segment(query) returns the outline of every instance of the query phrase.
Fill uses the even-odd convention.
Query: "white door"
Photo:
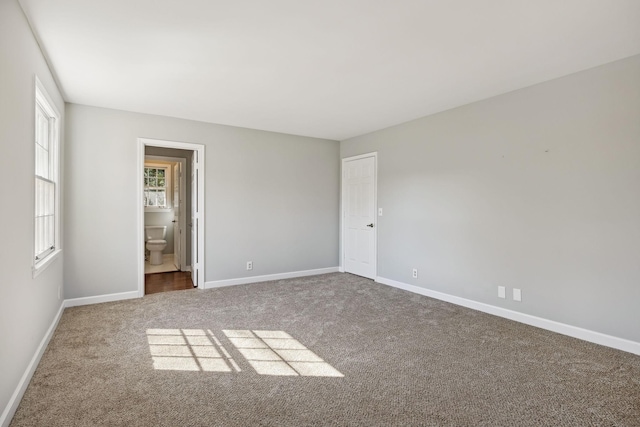
[[[200,255],[198,250],[199,246],[198,241],[198,232],[199,220],[198,208],[199,204],[198,197],[199,193],[198,188],[198,151],[194,150],[193,152],[191,174],[191,192],[192,196],[191,201],[191,219],[190,223],[191,233],[191,276],[194,287],[197,287],[200,282],[199,271],[200,262],[199,257]]]
[[[343,160],[343,203],[344,271],[372,279],[376,278],[376,262],[377,258],[376,245],[376,157],[372,155],[351,160],[347,159]]]
[[[181,244],[181,237],[180,216],[182,196],[181,191],[181,163],[175,163],[173,167],[173,204],[174,216],[173,220],[174,252],[174,264],[178,270],[181,270],[181,253],[182,249]]]

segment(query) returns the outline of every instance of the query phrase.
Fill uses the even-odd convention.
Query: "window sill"
[[[37,277],[50,265],[61,255],[62,249],[56,249],[55,251],[48,255],[45,259],[40,261],[35,265],[33,266],[32,270],[32,274],[34,279]]]
[[[173,209],[171,208],[165,208],[149,207],[145,207],[144,210],[145,213],[149,212],[156,213],[168,213],[173,212]]]

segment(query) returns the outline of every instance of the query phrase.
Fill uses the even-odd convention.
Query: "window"
[[[168,209],[171,207],[170,202],[170,165],[162,165],[145,163],[144,172],[144,205],[146,210],[161,209]]]
[[[59,155],[58,151],[60,114],[59,115],[40,81],[36,77],[35,122],[35,198],[34,221],[34,272],[38,270],[50,261],[60,248],[59,239]]]

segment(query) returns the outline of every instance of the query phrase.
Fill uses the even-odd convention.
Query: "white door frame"
[[[146,160],[166,162],[176,163],[180,163],[183,171],[186,170],[187,159],[175,157],[150,155],[145,155]],[[186,232],[182,232],[179,242],[181,248],[180,257],[181,271],[185,271],[186,263]],[[184,203],[180,205],[179,224],[180,229],[186,231],[186,214],[183,208]],[[186,192],[186,181],[182,175],[179,180],[180,192],[183,196],[183,200],[187,198],[185,196]],[[172,198],[173,200],[173,183],[172,185]],[[175,241],[175,234],[174,239]]]
[[[200,261],[205,259],[205,252],[205,187],[204,183],[205,179],[205,146],[201,144],[190,143],[144,138],[138,138],[138,154],[136,176],[138,177],[136,186],[137,192],[137,233],[138,237],[137,242],[138,264],[138,296],[143,297],[145,292],[144,281],[144,207],[142,202],[144,195],[144,184],[142,179],[144,172],[145,150],[146,146],[187,150],[197,152],[199,161],[198,186],[198,217],[199,221],[198,234],[198,249]],[[197,285],[199,289],[204,289],[205,267],[205,262],[199,262],[199,272]]]
[[[346,188],[344,177],[345,165],[346,162],[370,157],[374,157],[374,217],[378,218],[377,192],[378,152],[373,152],[350,157],[343,158],[341,162],[341,169],[340,173],[341,181],[340,223],[340,245],[339,272],[345,272],[345,253],[344,249],[345,245],[345,210]],[[376,219],[374,230],[374,247],[375,269],[375,275],[377,279],[377,255],[378,251],[377,238],[378,221]]]

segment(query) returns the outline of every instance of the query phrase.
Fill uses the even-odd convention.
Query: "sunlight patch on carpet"
[[[210,330],[180,329],[148,329],[146,333],[154,369],[161,370],[195,371],[216,372],[225,372],[240,371],[238,366],[216,337]]]
[[[286,376],[343,377],[345,376],[289,334],[283,331],[245,330],[222,330],[224,334],[238,352],[245,358],[247,362],[259,375]],[[229,373],[242,371],[229,352],[211,330],[191,329],[147,329],[146,334],[154,369],[161,370],[195,371]]]
[[[223,332],[236,348],[259,375],[292,376],[344,377],[344,375],[327,363],[301,343],[284,331],[240,330],[223,330]]]

